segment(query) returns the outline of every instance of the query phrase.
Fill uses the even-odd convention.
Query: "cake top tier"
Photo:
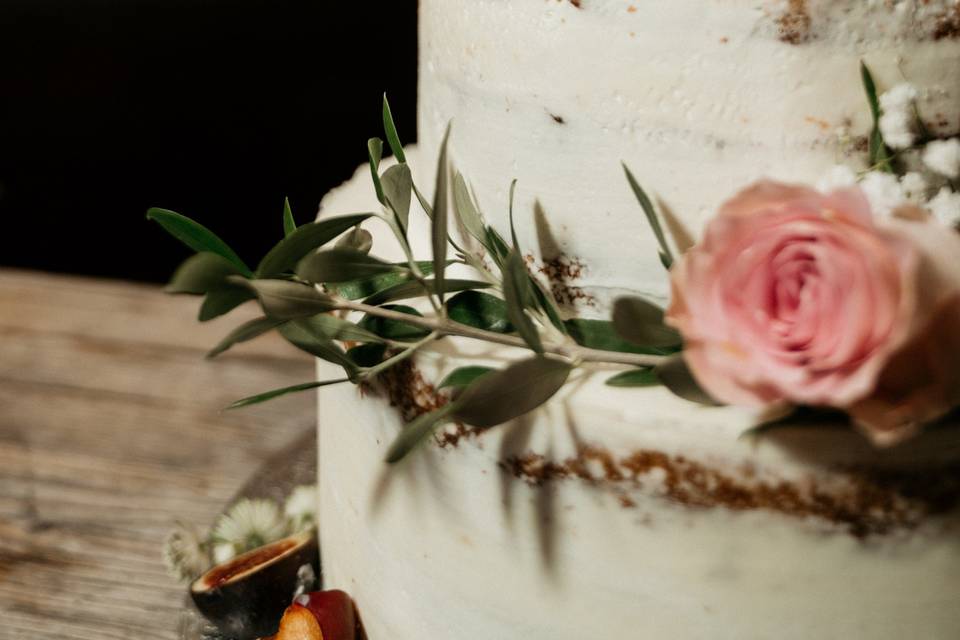
[[[839,162],[860,169],[872,121],[858,73],[861,60],[873,69],[881,92],[907,80],[919,90],[917,107],[931,134],[945,136],[960,131],[960,4],[956,0],[906,1],[828,0],[672,0],[666,3],[612,0],[422,0],[421,9],[420,140],[425,149],[436,149],[446,124],[452,120],[451,158],[471,183],[490,222],[505,230],[510,180],[518,178],[515,213],[518,234],[542,269],[564,277],[560,295],[580,305],[579,313],[605,315],[611,298],[628,291],[665,299],[667,291],[654,240],[622,174],[620,162],[626,162],[659,203],[677,245],[698,236],[705,220],[732,194],[763,177],[813,184]]]

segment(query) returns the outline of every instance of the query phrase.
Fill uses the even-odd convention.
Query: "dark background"
[[[189,252],[143,216],[149,206],[161,206],[189,215],[216,231],[248,261],[256,261],[282,234],[282,198],[289,195],[297,222],[312,220],[322,194],[348,177],[366,158],[366,138],[382,135],[379,100],[386,90],[404,142],[415,139],[416,49],[416,1],[223,0],[0,0],[0,265],[161,282]]]

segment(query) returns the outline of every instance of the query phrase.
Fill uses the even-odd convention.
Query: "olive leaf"
[[[491,372],[477,378],[457,397],[452,415],[454,419],[481,428],[496,426],[530,412],[548,401],[565,383],[572,369],[569,363],[539,355],[512,364],[504,369]]]
[[[349,321],[330,314],[319,314],[311,317],[291,321],[295,324],[306,326],[312,333],[329,339],[350,342],[382,342],[381,338],[374,333],[360,326]]]
[[[474,200],[470,193],[465,180],[461,173],[457,172],[454,177],[453,185],[454,207],[457,216],[466,231],[484,246],[489,242],[482,218]]]
[[[457,294],[447,302],[448,317],[455,322],[481,329],[498,333],[510,333],[515,330],[509,319],[506,303],[500,298],[475,290],[468,290]]]
[[[204,298],[198,313],[198,320],[203,323],[226,314],[247,301],[256,299],[256,294],[247,287],[230,284],[218,289],[210,291]]]
[[[309,382],[273,390],[238,400],[226,407],[227,410],[232,410],[268,401],[278,397],[294,393],[345,382],[349,382],[349,378],[343,378],[333,380]]]
[[[619,335],[623,338],[635,344],[650,348],[663,347],[674,347],[681,344],[682,339],[679,333],[664,324],[664,313],[662,309],[647,300],[637,297],[623,297],[617,299],[614,304],[613,315],[613,325]]]
[[[555,299],[552,294],[547,290],[537,278],[530,274],[529,278],[534,296],[538,307],[543,310],[551,324],[559,331],[566,335],[568,330],[563,320]]]
[[[352,227],[375,215],[369,212],[365,212],[327,218],[302,225],[272,248],[260,262],[257,269],[257,278],[269,278],[291,270],[303,257],[337,237]]]
[[[331,283],[328,288],[339,296],[352,300],[368,297],[391,288],[397,285],[411,281],[413,277],[410,271],[397,271],[382,274],[369,278],[339,283]],[[423,275],[428,276],[433,273],[433,261],[417,261],[417,265]],[[405,262],[397,266],[406,266]]]
[[[699,384],[688,367],[682,354],[675,354],[654,368],[655,375],[660,381],[665,386],[674,394],[689,401],[710,406],[719,406],[718,402],[709,395]]]
[[[514,222],[514,210],[515,192],[518,180],[513,178],[509,189],[508,208],[508,216],[512,242],[514,251],[519,252],[520,250]]]
[[[486,245],[498,267],[503,268],[503,264],[510,250],[502,236],[491,226],[486,226],[485,235],[487,239]]]
[[[393,154],[399,163],[404,164],[406,160],[403,148],[399,138],[390,106],[385,92],[382,103],[382,116],[383,124],[387,141]]]
[[[399,435],[390,446],[386,458],[386,463],[395,464],[401,460],[433,434],[437,428],[450,421],[451,412],[454,408],[453,402],[440,408],[420,416],[405,426]]]
[[[206,354],[206,358],[211,359],[226,351],[237,344],[251,340],[274,329],[285,321],[267,317],[261,317],[250,320],[235,328],[212,349]]]
[[[386,205],[386,201],[379,175],[379,166],[382,158],[383,142],[381,139],[375,137],[368,140],[367,146],[370,169],[377,199],[381,204]]]
[[[444,287],[445,277],[446,255],[448,244],[448,179],[447,150],[451,128],[448,124],[441,146],[438,160],[433,205],[433,212],[431,228],[432,254],[434,266],[435,293],[442,305],[445,291]]]
[[[479,377],[496,370],[492,368],[483,366],[464,366],[453,371],[445,377],[437,387],[437,389],[465,387],[473,382]]]
[[[423,284],[413,279],[393,286],[378,292],[364,300],[365,304],[377,306],[388,302],[425,296],[429,293],[436,293],[438,288],[435,280],[426,280]],[[450,293],[473,289],[481,289],[490,288],[490,283],[474,280],[448,279],[444,282],[443,289],[444,293]]]
[[[371,368],[383,362],[386,356],[387,345],[380,343],[369,343],[356,346],[347,351],[347,355],[356,365],[366,368]]]
[[[221,288],[225,285],[227,277],[233,275],[243,277],[240,269],[232,262],[218,254],[210,252],[200,252],[187,259],[179,266],[165,290],[169,293],[204,294],[212,290]]]
[[[303,280],[313,283],[344,282],[360,279],[367,279],[381,274],[406,270],[402,267],[386,262],[351,248],[334,248],[308,254],[298,263],[295,271],[297,276]]]
[[[656,386],[661,384],[653,368],[652,367],[634,369],[619,373],[606,380],[605,384],[616,387],[641,387]]]
[[[293,233],[297,228],[288,197],[284,197],[283,220],[284,236],[286,237]]]
[[[401,230],[405,233],[408,226],[409,213],[412,194],[412,176],[409,166],[405,164],[398,164],[386,169],[381,178],[382,189],[388,205],[397,217]]]
[[[405,342],[411,342],[424,338],[430,333],[428,329],[402,321],[375,316],[369,314],[364,316],[358,324],[360,328],[384,339]],[[421,313],[412,307],[401,305],[384,305],[382,308],[418,317],[422,317]]]
[[[359,226],[355,226],[349,232],[345,234],[335,243],[335,247],[352,249],[366,254],[371,251],[373,239],[371,233]]]
[[[659,252],[661,262],[666,269],[670,269],[674,261],[672,251],[668,243],[658,216],[651,200],[641,186],[625,163],[622,163],[628,182],[646,217],[660,247]]]
[[[286,340],[299,349],[321,359],[344,367],[349,376],[356,372],[356,367],[352,360],[348,358],[344,350],[331,339],[323,335],[312,325],[300,322],[288,322],[279,326],[277,330]]]
[[[861,61],[860,69],[862,82],[870,109],[873,125],[869,139],[868,152],[868,166],[874,169],[893,174],[892,157],[889,149],[885,143],[879,123],[882,114],[879,103],[878,93],[874,79],[870,70],[865,63]]]
[[[677,346],[661,347],[647,347],[636,344],[621,337],[615,328],[612,322],[604,320],[575,318],[564,321],[569,335],[581,346],[598,350],[628,353],[659,355],[668,355],[677,351]]]
[[[539,333],[533,322],[526,313],[525,309],[529,308],[532,294],[528,272],[517,250],[511,250],[508,255],[503,267],[503,281],[502,286],[509,319],[520,335],[531,349],[538,353],[543,353],[543,348]]]
[[[158,208],[150,208],[147,213],[147,219],[156,221],[169,233],[195,251],[218,254],[236,266],[241,274],[252,277],[252,272],[233,250],[221,239],[206,227],[181,214],[169,210]]]
[[[333,310],[336,306],[332,298],[317,291],[315,287],[309,285],[283,280],[260,279],[247,281],[237,276],[230,276],[229,281],[235,284],[247,287],[256,294],[266,315],[273,318],[284,320],[306,317]]]

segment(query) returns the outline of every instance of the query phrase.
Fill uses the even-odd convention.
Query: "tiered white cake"
[[[485,433],[454,426],[394,469],[382,464],[387,448],[405,421],[443,401],[431,383],[460,364],[504,363],[520,354],[482,344],[448,340],[385,379],[380,391],[345,386],[324,388],[319,400],[321,533],[325,585],[353,593],[371,638],[873,638],[953,638],[960,627],[960,429],[942,427],[893,450],[877,450],[847,427],[796,425],[759,438],[739,438],[756,417],[737,408],[704,408],[676,398],[663,389],[615,389],[602,384],[611,370],[584,373],[541,410]],[[451,160],[471,181],[488,222],[506,231],[507,189],[517,177],[517,232],[562,299],[582,315],[605,316],[612,297],[628,291],[663,300],[668,292],[654,241],[618,166],[624,160],[657,196],[677,237],[697,235],[705,218],[739,188],[762,177],[813,183],[836,162],[855,162],[871,125],[857,67],[864,59],[888,87],[906,78],[922,90],[919,107],[941,134],[960,130],[960,3],[953,0],[669,0],[421,0],[420,146],[408,155],[419,185],[432,185],[436,149],[448,121],[452,120]],[[369,209],[376,202],[365,171],[324,200],[322,215]],[[422,214],[410,233],[428,243]]]

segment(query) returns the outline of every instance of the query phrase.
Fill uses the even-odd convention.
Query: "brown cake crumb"
[[[951,39],[960,38],[960,5],[949,10],[937,18],[931,35],[934,40],[939,40],[949,38]]]
[[[840,526],[857,538],[889,533],[895,530],[915,527],[928,515],[948,512],[960,506],[960,465],[907,473],[883,472],[859,469],[836,470],[844,479],[843,488],[824,489],[812,478],[804,482],[766,482],[755,479],[755,470],[741,475],[711,467],[684,457],[651,450],[639,450],[621,459],[596,447],[582,447],[576,456],[560,461],[553,461],[533,452],[511,457],[500,464],[504,470],[531,485],[539,487],[553,481],[577,479],[618,489],[618,498],[624,507],[635,507],[637,502],[628,494],[630,490],[649,489],[675,503],[701,509],[722,507],[736,511],[767,510],[800,519],[816,517]]]
[[[581,0],[569,0],[571,4],[577,8],[581,8]]]
[[[811,19],[806,4],[806,0],[789,0],[789,7],[777,20],[780,41],[795,45],[799,45],[811,40]]]
[[[558,304],[565,307],[578,306],[596,306],[596,298],[582,288],[571,283],[581,278],[586,270],[586,265],[578,258],[571,258],[563,254],[547,259],[538,264],[531,254],[523,256],[530,269],[534,270],[545,276],[549,284],[552,295]]]

